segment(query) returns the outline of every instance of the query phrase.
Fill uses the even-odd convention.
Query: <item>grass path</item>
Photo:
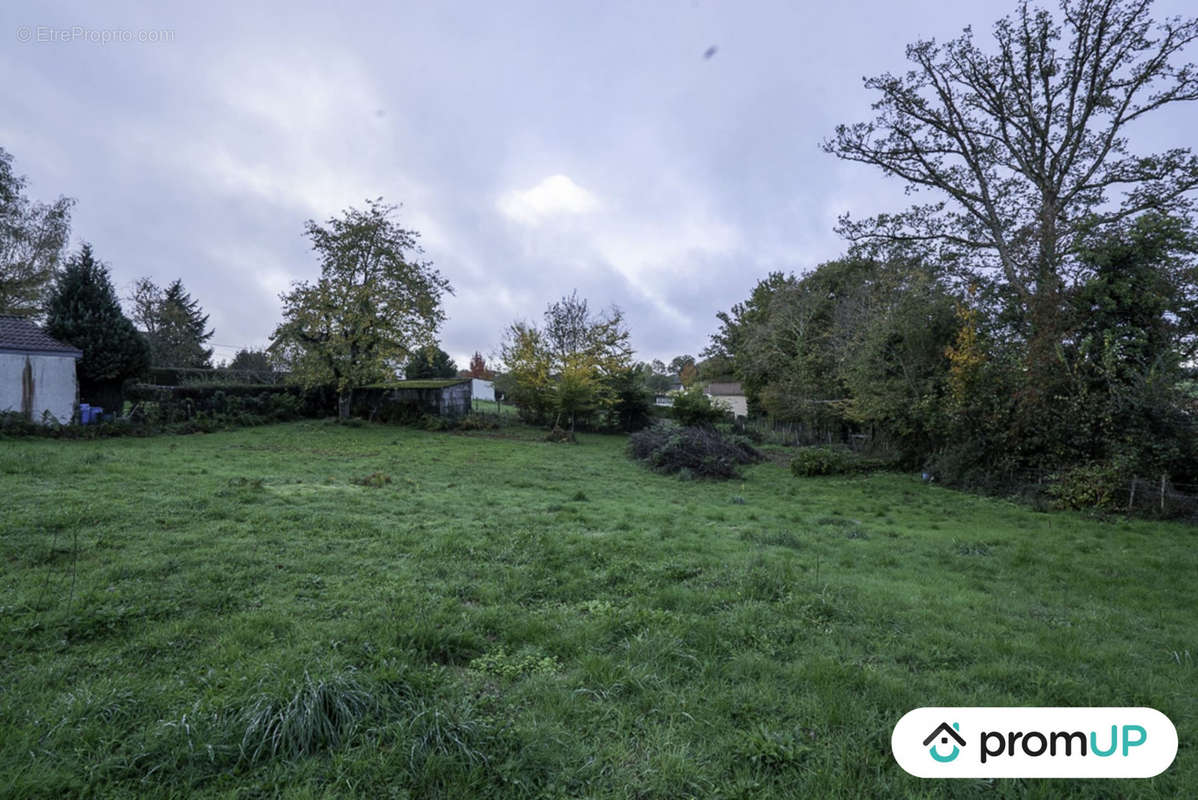
[[[81,442],[0,440],[0,782],[14,796],[200,796],[525,797],[1181,797],[1198,795],[1198,603],[1194,527],[1050,514],[928,486],[909,476],[797,480],[774,462],[748,468],[743,483],[684,482],[646,472],[625,458],[621,437],[582,436],[578,446],[546,444],[522,428],[455,436],[379,426],[354,428],[310,422],[204,435]],[[924,705],[1148,705],[1164,711],[1178,727],[1182,748],[1168,773],[1148,781],[927,782],[905,776],[889,755],[889,731],[904,711]]]

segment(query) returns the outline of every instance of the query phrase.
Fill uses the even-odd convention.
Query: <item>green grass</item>
[[[1181,797],[1198,795],[1196,531],[1186,526],[1044,513],[922,484],[907,475],[796,479],[778,462],[748,467],[743,481],[716,484],[654,475],[626,459],[623,437],[581,436],[579,446],[543,443],[543,432],[517,428],[463,435],[311,422],[194,436],[90,441],[0,440],[0,782],[7,796],[590,797]],[[1182,742],[1176,763],[1161,777],[1137,781],[922,781],[903,774],[889,754],[889,731],[905,711],[925,705],[1145,705],[1172,718]]]
[[[472,410],[478,413],[492,415],[501,415],[515,419],[518,415],[518,411],[517,407],[509,403],[500,404],[495,401],[474,398],[472,401]]]

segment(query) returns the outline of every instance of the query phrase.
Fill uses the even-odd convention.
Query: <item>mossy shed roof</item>
[[[364,387],[370,389],[438,389],[470,382],[469,378],[464,379],[418,380],[409,380],[375,384]]]

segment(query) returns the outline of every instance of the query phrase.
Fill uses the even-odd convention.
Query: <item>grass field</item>
[[[466,435],[309,422],[204,435],[94,441],[0,440],[0,783],[6,796],[585,797],[1190,797],[1198,795],[1197,542],[1194,527],[1044,513],[922,484],[909,476],[799,480],[773,461],[747,469],[743,483],[685,482],[647,472],[626,459],[621,437],[581,436],[579,445],[552,445],[521,427]],[[1162,710],[1176,723],[1182,745],[1174,766],[1156,779],[1133,781],[922,781],[903,774],[889,754],[889,731],[905,711],[925,705],[1146,705]]]

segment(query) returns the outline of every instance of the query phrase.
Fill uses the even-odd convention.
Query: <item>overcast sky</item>
[[[905,69],[904,44],[921,37],[949,38],[971,23],[981,36],[1015,3],[840,0],[836,2],[444,2],[302,3],[188,3],[6,3],[0,10],[0,139],[37,200],[74,196],[72,246],[90,240],[122,293],[141,275],[165,284],[178,276],[211,316],[218,360],[245,346],[264,346],[280,315],[278,296],[294,280],[314,280],[320,269],[301,232],[306,218],[323,220],[370,197],[403,204],[399,223],[420,232],[425,254],[453,284],[441,343],[463,368],[472,352],[495,353],[503,330],[514,318],[539,319],[547,303],[576,288],[595,308],[615,304],[625,310],[640,360],[699,352],[716,326],[715,313],[739,301],[771,270],[803,271],[844,252],[832,227],[845,210],[861,216],[906,205],[901,186],[864,166],[841,163],[818,148],[837,123],[869,119],[872,96],[861,87],[862,76]],[[1198,129],[1198,104],[1149,119],[1133,132],[1136,151],[1191,145]],[[1189,2],[1161,1],[1155,16],[1193,12]]]

